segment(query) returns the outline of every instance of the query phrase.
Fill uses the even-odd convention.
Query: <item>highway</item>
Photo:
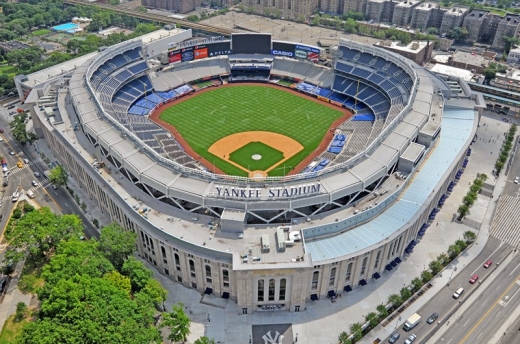
[[[504,333],[497,333],[515,310],[520,306],[520,255],[515,253],[514,257],[494,279],[482,290],[480,296],[469,304],[467,308],[460,314],[455,313],[455,321],[451,323],[448,329],[437,342],[446,344],[457,343],[461,344],[468,343],[489,343],[496,342]]]
[[[484,262],[490,259],[495,263],[505,258],[513,248],[497,239],[490,238],[482,251],[471,263],[466,266],[457,266],[457,269],[462,269],[455,277],[417,312],[422,318],[420,323],[411,332],[405,332],[401,327],[407,319],[401,318],[395,332],[399,332],[401,336],[398,342],[399,343],[408,337],[412,333],[417,335],[417,340],[420,344],[426,342],[430,336],[438,330],[457,308],[457,306],[464,302],[473,291],[479,287],[479,283],[473,284],[469,283],[470,276],[476,273],[481,280],[490,275],[496,265],[486,269],[483,266]],[[459,287],[463,287],[465,290],[463,295],[457,300],[453,299],[452,295]],[[434,312],[439,314],[437,321],[430,325],[426,323],[427,318]],[[387,337],[384,342],[389,342]]]
[[[110,10],[114,12],[128,15],[137,18],[150,21],[151,22],[156,22],[166,24],[170,24],[174,23],[181,27],[195,29],[208,33],[226,36],[230,36],[233,31],[227,29],[216,27],[209,25],[176,18],[172,18],[165,15],[158,14],[156,13],[150,14],[133,9],[126,8],[118,6],[114,6],[104,3],[97,2],[94,4],[90,2],[81,0],[64,0],[64,3],[73,5],[94,6]]]

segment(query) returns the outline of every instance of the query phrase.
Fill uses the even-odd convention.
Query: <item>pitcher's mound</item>
[[[252,157],[253,160],[261,160],[262,158],[263,157],[259,154],[253,154]]]

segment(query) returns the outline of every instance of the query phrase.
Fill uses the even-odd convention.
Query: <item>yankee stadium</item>
[[[469,159],[483,104],[462,79],[441,77],[392,52],[342,39],[331,53],[332,68],[318,63],[326,57],[322,48],[297,43],[271,40],[271,34],[243,34],[200,40],[193,38],[191,30],[165,29],[90,54],[34,74],[14,77],[19,95],[29,107],[37,136],[44,138],[59,161],[107,217],[138,234],[138,252],[162,274],[190,289],[236,301],[240,314],[282,310],[299,313],[308,301],[333,296],[373,282],[399,265],[402,259],[413,252],[461,175]],[[461,92],[450,89],[455,82]]]

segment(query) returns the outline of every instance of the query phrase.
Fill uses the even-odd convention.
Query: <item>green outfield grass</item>
[[[244,171],[207,151],[212,144],[222,138],[235,133],[250,131],[267,131],[283,134],[297,141],[304,147],[302,151],[268,174],[272,176],[280,176],[289,171],[317,148],[333,121],[341,117],[342,112],[282,90],[263,86],[237,86],[217,88],[209,92],[202,93],[167,109],[160,115],[161,119],[175,126],[178,131],[195,151],[227,174],[244,176],[248,175]]]
[[[251,142],[249,143],[230,154],[230,160],[246,168],[251,171],[259,170],[264,171],[284,158],[283,153],[261,142]],[[251,157],[255,154],[259,154],[262,158],[259,160],[255,160]]]

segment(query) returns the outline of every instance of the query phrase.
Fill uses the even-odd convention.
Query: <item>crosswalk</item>
[[[39,184],[36,186],[30,186],[32,187],[24,191],[25,194],[28,190],[30,190],[34,192],[38,189],[41,188],[45,188],[51,184],[50,180],[48,178],[44,177],[39,179],[35,181]],[[7,195],[1,198],[0,198],[2,202],[9,201],[11,200],[12,195]]]
[[[520,213],[520,198],[503,194],[498,205],[490,232],[491,236],[495,237],[515,247],[520,244],[520,216],[517,215]]]
[[[31,161],[27,164],[24,163],[23,167],[21,168],[16,165],[16,164],[12,167],[9,170],[9,171],[11,175],[15,174],[20,171],[28,167],[28,166],[44,161],[40,158],[36,159]]]

